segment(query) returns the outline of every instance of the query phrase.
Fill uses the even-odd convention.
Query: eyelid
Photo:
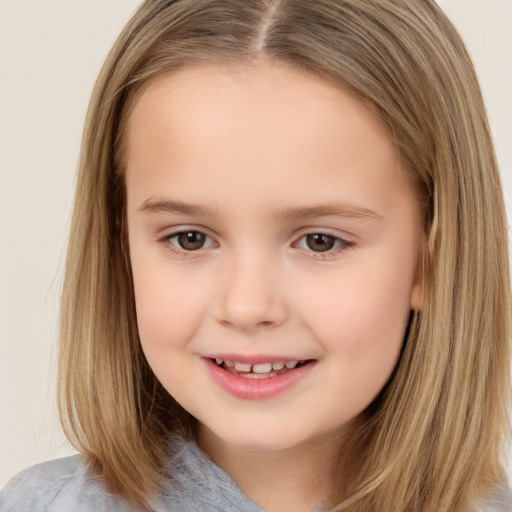
[[[204,249],[208,249],[220,245],[215,241],[214,237],[209,234],[206,229],[194,226],[180,226],[166,232],[157,239],[158,243],[162,244],[167,250],[176,255],[187,257],[193,256],[195,253],[199,253]],[[209,241],[214,242],[195,250],[190,250],[184,249],[173,243],[171,240],[181,234],[190,232],[193,232],[201,234]]]
[[[308,226],[297,231],[294,238],[297,240],[304,237],[308,235],[312,235],[319,234],[326,235],[340,240],[349,243],[355,243],[358,238],[355,234],[349,233],[345,231],[340,231],[339,229],[323,227],[319,226]]]
[[[206,234],[196,230],[185,230],[170,234],[172,235],[165,237],[170,241],[175,238],[184,233],[197,233],[203,235],[204,235],[205,239],[209,240],[213,242],[214,242],[212,238]],[[202,249],[210,247],[215,244],[210,244],[202,247],[200,248]],[[186,252],[196,252],[194,251],[180,248],[180,249],[185,251]],[[201,249],[196,249],[199,250]]]
[[[344,251],[354,246],[355,242],[347,237],[338,233],[333,233],[330,229],[314,228],[308,228],[307,231],[302,231],[300,236],[296,237],[292,245],[302,250],[312,257],[324,259],[328,257],[334,257]],[[299,242],[309,236],[312,235],[325,235],[334,239],[336,244],[335,247],[325,251],[315,251],[307,247],[300,247]]]
[[[159,229],[157,235],[158,239],[168,239],[181,233],[192,232],[197,232],[203,234],[203,235],[212,239],[215,239],[216,237],[211,231],[211,230],[202,226],[195,225],[191,224],[186,224],[182,225],[168,226],[162,229]]]

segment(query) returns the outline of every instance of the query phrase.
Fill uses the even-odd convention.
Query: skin
[[[328,497],[334,456],[361,414],[383,388],[396,364],[411,309],[421,309],[422,286],[418,271],[421,231],[415,192],[390,137],[377,115],[350,93],[319,78],[263,58],[244,67],[198,66],[154,79],[135,104],[127,127],[125,156],[128,232],[140,337],[149,364],[168,392],[201,422],[199,444],[222,469],[226,470],[249,496],[269,511],[310,510]],[[218,353],[285,355],[297,360],[312,359],[316,362],[303,378],[279,395],[255,401],[234,397],[215,383],[207,371],[204,356]],[[204,232],[204,245],[195,250],[181,246],[176,232]],[[170,201],[203,207],[201,211],[169,207]],[[310,243],[312,234],[328,234],[321,247]],[[299,209],[311,209],[300,216]]]

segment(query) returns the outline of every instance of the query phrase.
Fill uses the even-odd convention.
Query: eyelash
[[[323,236],[327,237],[333,241],[334,247],[325,251],[314,251],[305,247],[302,248],[312,254],[317,258],[324,259],[336,256],[348,248],[352,247],[354,243],[345,239],[320,231],[314,231],[303,235],[293,244],[296,248],[300,242],[310,236]],[[213,242],[213,239],[203,232],[199,230],[190,229],[175,232],[162,237],[159,241],[164,247],[174,255],[185,258],[190,256],[194,253],[206,248],[202,246],[195,250],[188,250],[183,248],[179,248],[171,242],[172,240],[184,234],[194,234],[203,236]]]

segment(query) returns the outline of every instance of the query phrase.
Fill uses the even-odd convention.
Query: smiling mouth
[[[267,379],[290,372],[313,361],[314,360],[301,360],[279,361],[255,364],[246,363],[216,358],[212,360],[217,366],[235,375],[250,379]]]

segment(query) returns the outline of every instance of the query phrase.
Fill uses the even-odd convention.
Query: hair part
[[[119,36],[101,72],[91,100],[84,133],[62,301],[59,393],[62,424],[73,445],[83,454],[112,490],[133,502],[148,506],[163,477],[168,438],[176,433],[193,439],[196,421],[175,402],[153,375],[140,348],[125,228],[125,197],[123,173],[124,136],[131,109],[147,86],[157,77],[191,65],[245,66],[261,56],[316,75],[353,92],[376,110],[390,131],[400,155],[419,189],[425,230],[424,265],[426,295],[423,310],[413,314],[399,363],[390,381],[367,410],[345,453],[358,455],[350,458],[350,480],[342,477],[342,456],[335,494],[330,503],[337,511],[464,512],[506,477],[500,457],[504,441],[508,439],[510,299],[506,218],[497,165],[483,101],[471,60],[458,33],[433,0],[198,0],[145,0]]]

